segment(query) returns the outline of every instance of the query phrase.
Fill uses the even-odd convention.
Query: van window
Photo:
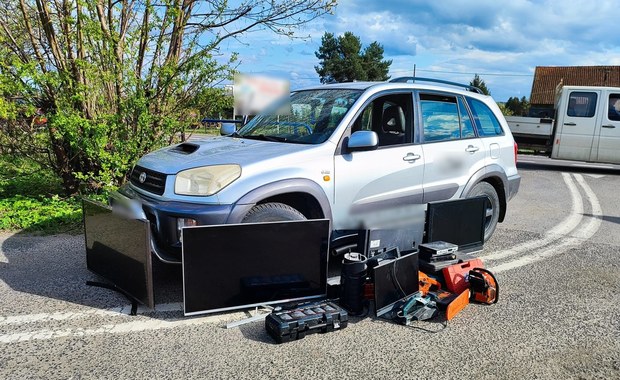
[[[450,96],[431,94],[420,94],[420,101],[421,113],[425,142],[443,141],[459,139],[461,137],[459,111],[456,98],[454,96]]]
[[[567,116],[574,117],[582,117],[589,118],[594,116],[596,108],[597,98],[597,94],[593,92],[581,92],[575,91],[570,93],[568,106],[567,111]]]
[[[609,98],[608,117],[609,120],[618,121],[620,121],[620,94],[610,94]]]
[[[480,137],[497,136],[503,135],[504,133],[498,120],[491,109],[485,104],[477,99],[467,98],[469,104],[474,118],[476,128]]]

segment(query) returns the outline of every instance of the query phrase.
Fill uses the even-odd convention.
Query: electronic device
[[[369,257],[366,261],[368,268],[373,268],[375,267],[384,261],[388,260],[392,260],[401,256],[400,249],[397,247],[391,247],[384,250],[380,253],[377,253],[371,257]]]
[[[418,261],[418,253],[414,252],[395,259],[383,261],[373,268],[373,272],[375,308],[376,316],[380,316],[395,310],[408,297],[417,292],[419,288]]]
[[[421,244],[418,246],[420,253],[420,259],[425,261],[432,262],[451,260],[456,259],[456,253],[458,250],[458,246],[454,244],[442,241],[437,241],[433,242]]]
[[[154,308],[154,299],[150,242],[150,228],[148,220],[131,219],[113,212],[112,208],[102,203],[86,199],[82,199],[87,268],[109,282],[111,284],[104,284],[93,282],[88,282],[89,285],[103,286],[120,292],[133,301],[139,302],[151,308]]]
[[[329,219],[315,220],[219,225],[188,227],[183,229],[183,250],[182,257],[184,308],[185,315],[191,315],[244,308],[269,304],[326,297],[329,236]]]
[[[402,252],[413,251],[422,240],[424,232],[422,220],[420,221],[419,226],[403,228],[385,229],[374,229],[362,230],[359,235],[361,240],[358,245],[358,251],[363,253],[369,258],[383,253],[390,249],[397,248]]]
[[[419,264],[420,270],[426,273],[436,275],[443,276],[442,271],[443,269],[453,265],[474,259],[475,257],[469,254],[456,253],[454,259],[443,260],[435,261],[430,262],[425,260],[420,260]]]
[[[484,243],[485,222],[488,199],[483,196],[470,198],[428,203],[427,212],[424,242],[445,241],[457,245],[459,252],[468,253],[481,250]]]
[[[437,305],[432,296],[419,293],[411,296],[402,304],[396,314],[396,320],[402,324],[409,325],[415,320],[427,320],[435,317],[438,313]]]
[[[326,301],[319,301],[271,312],[265,319],[265,327],[269,335],[278,343],[287,342],[304,338],[308,334],[329,332],[345,328],[348,324],[348,315],[346,311],[332,302]]]
[[[421,244],[419,245],[420,253],[427,253],[431,255],[436,256],[454,253],[458,250],[458,246],[454,244],[443,241],[435,241],[427,243]]]

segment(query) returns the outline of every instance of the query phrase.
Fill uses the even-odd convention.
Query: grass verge
[[[0,230],[6,232],[13,232],[18,231],[22,233],[42,235],[64,233],[79,234],[83,232],[81,201],[80,196],[64,197],[60,180],[51,170],[43,168],[34,162],[26,159],[12,157],[8,155],[0,155]],[[96,199],[100,200],[105,197],[97,195]]]

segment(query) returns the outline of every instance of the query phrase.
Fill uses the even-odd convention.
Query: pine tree
[[[359,37],[350,32],[346,32],[343,36],[336,37],[331,33],[326,32],[322,38],[322,43],[315,55],[320,60],[319,65],[314,67],[319,75],[322,83],[359,81],[383,81],[389,78],[387,74],[392,61],[383,59],[384,48],[376,41],[372,43],[362,51],[362,45]]]
[[[490,92],[487,87],[483,79],[480,78],[478,74],[475,74],[474,78],[470,83],[470,85],[476,87],[481,90],[483,94],[488,95],[490,95]]]

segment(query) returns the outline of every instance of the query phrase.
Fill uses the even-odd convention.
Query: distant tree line
[[[505,103],[505,107],[510,113],[510,115],[519,116],[528,116],[530,107],[530,103],[524,95],[520,100],[518,97],[510,97]]]
[[[530,103],[524,95],[520,100],[518,97],[511,97],[504,103],[498,103],[499,106],[502,112],[505,116],[528,116],[530,107]],[[474,78],[470,81],[470,85],[479,88],[483,94],[490,95],[490,92],[487,87],[483,79],[481,79],[479,75],[475,74]]]

